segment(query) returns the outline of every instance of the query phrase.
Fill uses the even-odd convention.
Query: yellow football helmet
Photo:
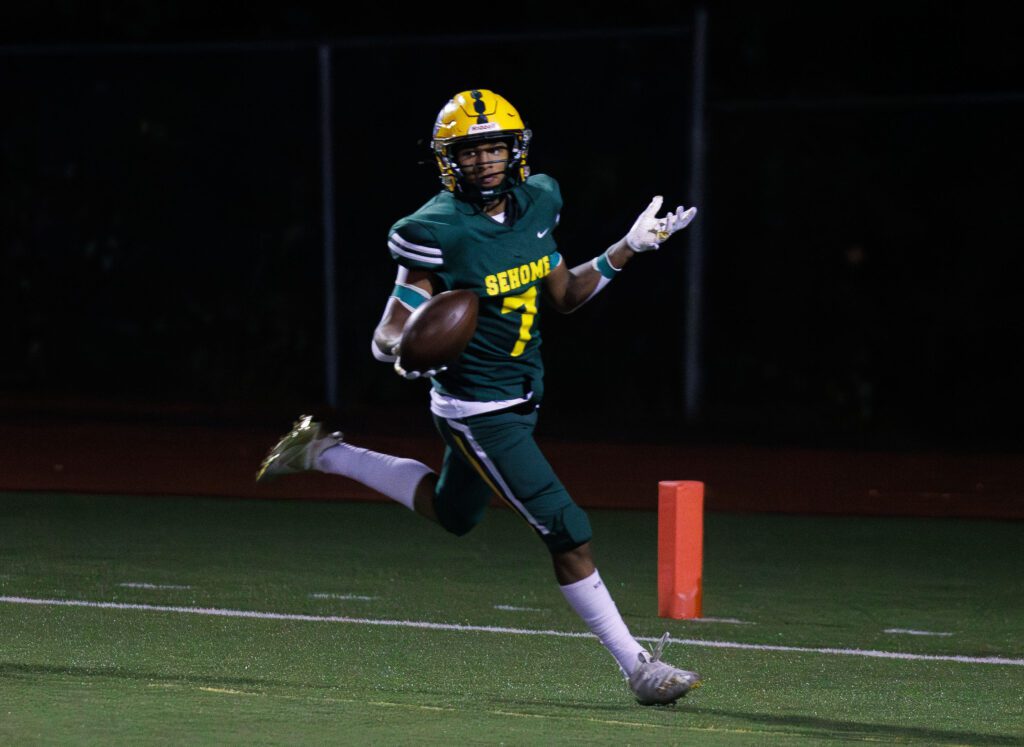
[[[431,144],[439,168],[442,185],[449,191],[463,193],[472,198],[481,192],[466,182],[454,156],[454,148],[463,143],[490,140],[503,140],[509,143],[510,156],[505,179],[500,188],[483,193],[483,197],[491,197],[506,192],[530,176],[527,161],[528,148],[532,133],[527,129],[515,108],[504,97],[485,89],[462,91],[451,98],[440,111],[435,122]]]

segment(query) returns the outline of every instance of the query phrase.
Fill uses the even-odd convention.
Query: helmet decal
[[[470,95],[474,100],[473,110],[478,113],[477,122],[479,124],[485,124],[489,121],[485,113],[486,111],[486,106],[482,100],[483,94],[478,90],[473,90]]]

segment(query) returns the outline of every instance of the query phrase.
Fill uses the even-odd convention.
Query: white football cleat
[[[638,654],[640,662],[628,679],[629,686],[641,705],[666,705],[671,704],[692,690],[700,686],[701,678],[699,674],[673,667],[660,659],[669,635],[666,631],[651,654],[642,653]]]
[[[337,432],[326,437],[322,437],[322,424],[314,421],[312,415],[302,415],[294,424],[291,431],[284,435],[270,451],[262,463],[256,477],[256,482],[280,476],[299,473],[313,470],[316,460],[325,449],[342,441],[342,434]]]

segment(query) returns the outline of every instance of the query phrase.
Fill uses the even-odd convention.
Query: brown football
[[[406,323],[399,346],[401,365],[407,371],[424,371],[450,364],[463,352],[476,330],[479,303],[477,295],[469,290],[456,290],[439,293],[415,310]]]

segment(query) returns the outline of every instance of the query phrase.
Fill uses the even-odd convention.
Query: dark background
[[[165,404],[254,416],[325,402],[318,44],[332,45],[341,417],[425,405],[423,385],[403,382],[369,357],[369,340],[394,276],[384,241],[390,224],[426,200],[438,184],[423,145],[437,110],[456,90],[488,86],[513,101],[535,132],[532,168],[558,177],[566,200],[558,240],[571,265],[587,260],[623,234],[654,192],[688,205],[693,6],[634,2],[622,15],[561,21],[524,5],[501,17],[432,15],[382,17],[308,5],[199,8],[158,3],[105,3],[86,10],[71,2],[4,10],[0,32],[0,269],[0,400],[5,411],[51,410],[91,401],[96,409],[145,413]],[[544,328],[548,380],[545,428],[568,435],[888,448],[1013,449],[1021,445],[1020,220],[1024,86],[1019,30],[1008,11],[920,1],[891,6],[779,4],[756,10],[709,6],[706,195],[700,210],[708,249],[704,293],[704,389],[700,420],[684,425],[682,400],[687,238],[637,262],[595,301],[569,318],[547,313]]]

